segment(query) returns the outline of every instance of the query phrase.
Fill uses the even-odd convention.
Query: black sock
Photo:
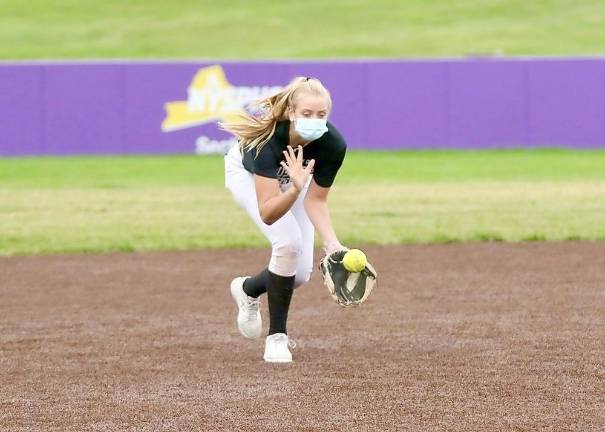
[[[245,280],[243,286],[243,290],[248,296],[256,298],[267,291],[267,279],[268,269],[263,269],[258,275],[249,278]]]
[[[269,336],[276,333],[287,333],[286,328],[289,307],[293,291],[294,282],[295,276],[279,276],[267,270],[267,292],[270,320]]]

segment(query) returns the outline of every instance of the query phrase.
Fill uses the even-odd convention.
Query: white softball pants
[[[231,192],[236,202],[244,210],[270,242],[272,247],[272,253],[268,268],[272,273],[282,276],[295,276],[295,288],[309,280],[313,267],[314,228],[304,209],[303,202],[310,182],[309,181],[289,211],[271,225],[264,224],[260,216],[254,182],[254,175],[247,171],[242,164],[242,157],[237,144],[225,155],[225,185]]]

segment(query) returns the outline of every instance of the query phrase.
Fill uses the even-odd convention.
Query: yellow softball
[[[367,259],[365,254],[361,250],[357,249],[352,249],[347,251],[343,258],[343,265],[348,271],[357,273],[362,271],[365,267],[367,263]]]

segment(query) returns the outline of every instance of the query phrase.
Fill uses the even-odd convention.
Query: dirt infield
[[[231,276],[255,272],[267,260],[267,252],[259,250],[9,258],[0,258],[0,431],[332,431],[408,430],[413,431],[605,431],[605,243],[564,243],[560,244],[494,244],[387,247],[365,247],[380,276],[378,287],[363,307],[346,311],[333,304],[315,272],[311,282],[295,292],[289,330],[298,343],[292,365],[273,365],[262,362],[263,340],[251,341],[239,337],[235,325],[235,307],[226,289]],[[263,318],[267,316],[263,298]]]

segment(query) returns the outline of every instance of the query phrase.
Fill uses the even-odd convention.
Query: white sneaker
[[[245,337],[251,339],[260,337],[262,328],[262,323],[260,311],[260,300],[257,298],[249,297],[243,290],[243,282],[249,277],[237,277],[231,282],[230,289],[232,295],[239,309],[238,313],[237,322],[239,332]]]
[[[267,362],[272,362],[283,363],[292,362],[292,355],[288,348],[290,345],[293,349],[296,345],[293,340],[289,339],[287,335],[283,333],[278,333],[267,336],[265,345],[264,360]]]

